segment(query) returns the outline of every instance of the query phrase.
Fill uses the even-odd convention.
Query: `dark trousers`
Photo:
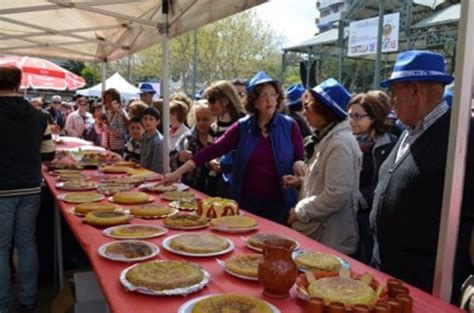
[[[370,229],[370,224],[369,220],[370,210],[359,210],[357,213],[358,224],[359,230],[359,244],[358,249],[354,257],[358,260],[370,266],[370,264],[372,257],[374,242],[373,235]]]
[[[239,203],[241,208],[249,212],[259,216],[275,222],[287,226],[286,222],[288,217],[288,212],[285,211],[283,204],[283,200],[274,200],[262,198],[250,197],[243,197]]]

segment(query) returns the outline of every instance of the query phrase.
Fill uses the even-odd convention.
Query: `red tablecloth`
[[[262,288],[258,282],[246,281],[231,276],[223,271],[222,267],[218,265],[214,257],[197,258],[180,256],[169,252],[161,247],[162,241],[168,236],[184,232],[171,230],[164,236],[148,240],[159,246],[161,251],[158,258],[163,259],[193,261],[203,266],[211,274],[211,280],[208,286],[196,293],[191,294],[185,297],[181,296],[165,297],[150,296],[126,291],[119,282],[119,276],[122,270],[132,264],[116,262],[102,258],[97,252],[98,247],[107,242],[114,240],[104,236],[98,228],[83,223],[81,218],[70,213],[71,204],[56,200],[63,216],[89,258],[110,308],[112,312],[142,312],[176,312],[181,305],[192,298],[215,293],[237,293],[255,296],[263,299],[275,305],[283,312],[299,313],[305,311],[305,303],[297,298],[294,288],[290,297],[286,299],[270,299],[262,296]],[[380,282],[385,283],[389,276],[375,270],[363,264],[306,237],[295,231],[262,218],[246,213],[246,215],[252,216],[257,219],[260,226],[258,232],[271,232],[286,235],[298,241],[301,249],[317,250],[340,256],[349,262],[352,270],[361,273],[368,271]],[[414,312],[436,313],[461,312],[458,308],[445,303],[441,300],[414,287],[409,287],[411,295],[414,299]],[[241,238],[242,234],[228,234],[218,233],[234,241],[236,247],[232,252],[218,257],[224,260],[233,254],[246,253],[252,253]],[[44,177],[51,191],[55,197],[63,192],[55,188],[56,178],[50,175],[44,170]],[[162,225],[162,220],[146,220],[134,218],[131,223]],[[86,171],[93,175],[98,173],[95,171]],[[201,230],[193,232],[210,232],[210,230]],[[196,192],[199,197],[206,196]]]

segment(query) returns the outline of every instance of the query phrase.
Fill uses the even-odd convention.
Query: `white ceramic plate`
[[[350,264],[345,260],[339,257],[332,255],[333,256],[337,258],[341,264],[341,268],[347,270],[351,269],[350,268]],[[297,251],[293,251],[292,256],[293,260],[297,260],[295,259],[301,254],[305,252],[304,250],[299,250]],[[302,272],[309,270],[306,267],[297,265],[299,271],[304,271]],[[326,252],[319,251],[315,251],[318,252],[324,253]],[[328,255],[330,255],[329,253]]]
[[[155,244],[144,241],[136,240],[125,240],[121,241],[115,241],[106,243],[102,245],[98,248],[98,254],[107,259],[115,261],[128,262],[136,262],[146,260],[154,257],[159,254],[160,250]],[[125,242],[131,242],[144,244],[148,246],[152,251],[153,252],[149,255],[141,257],[131,258],[127,258],[123,256],[117,255],[116,256],[107,254],[106,251],[107,247],[114,244],[120,244]]]
[[[70,203],[82,203],[95,202],[103,200],[106,197],[104,196],[99,194],[99,196],[95,199],[92,201],[76,201],[66,200],[65,198],[67,194],[61,194],[57,196],[57,199]]]
[[[247,247],[255,251],[262,253],[263,251],[263,249],[261,248],[255,247],[251,245],[250,244],[248,241],[248,237],[241,237],[242,240],[246,243],[246,247]],[[295,252],[299,247],[299,242],[293,239],[290,240],[292,240],[296,243],[295,250],[294,248]]]
[[[161,193],[168,191],[185,191],[189,189],[189,186],[183,183],[175,183],[172,185],[176,186],[176,189],[168,190],[151,190],[149,189],[160,183],[153,182],[151,183],[146,183],[142,184],[137,188],[140,190],[148,191],[152,192]]]
[[[105,236],[110,237],[116,239],[145,239],[158,237],[163,235],[167,233],[168,229],[165,228],[160,226],[141,224],[129,224],[125,225],[120,225],[107,228],[102,231],[102,232]],[[146,235],[138,237],[134,236],[135,237],[128,237],[113,235],[112,232],[113,230],[121,228],[128,228],[132,226],[147,226],[155,228],[158,232],[155,234]]]
[[[163,219],[170,216],[175,215],[179,213],[179,211],[180,210],[172,208],[174,209],[169,213],[164,215],[150,216],[144,216],[136,215],[132,214],[134,217],[144,219]]]
[[[185,303],[178,309],[177,313],[192,313],[193,308],[196,303],[201,300],[210,297],[220,295],[218,294],[214,294],[212,295],[207,295],[191,299]],[[266,301],[262,300],[263,301],[271,308],[272,312],[273,313],[281,313],[281,312],[277,307],[270,303]]]
[[[141,203],[125,204],[127,203],[116,202],[113,200],[113,196],[108,197],[107,199],[109,202],[123,205],[138,205],[143,204],[150,203],[155,201],[155,197],[150,195],[149,194],[149,198],[147,202]]]
[[[242,275],[228,270],[225,266],[225,261],[216,258],[217,263],[223,268],[225,272],[235,277],[246,280],[253,281],[258,281],[258,277],[248,276]]]
[[[176,237],[183,235],[181,234],[175,234],[177,235],[170,236],[163,240],[162,245],[164,249],[176,254],[185,256],[198,257],[206,257],[222,255],[227,253],[231,251],[235,248],[235,244],[229,239],[227,238],[223,238],[228,241],[229,245],[226,249],[221,251],[209,253],[200,254],[198,253],[190,253],[183,251],[173,249],[170,245],[170,241]]]
[[[203,229],[209,226],[207,225],[209,224],[203,224],[205,225],[200,225],[187,227],[183,227],[171,226],[165,225],[163,226],[169,229],[180,230],[196,230]]]
[[[209,228],[215,231],[226,233],[244,233],[259,229],[259,225],[253,226],[255,227],[243,228],[232,228],[218,227],[214,227],[210,225]]]
[[[150,295],[161,296],[170,296],[181,295],[185,296],[189,294],[200,290],[208,284],[210,280],[210,274],[201,267],[199,266],[204,275],[203,280],[197,284],[189,287],[172,289],[166,290],[157,291],[153,290],[143,287],[138,287],[132,284],[127,280],[126,275],[129,270],[139,264],[135,264],[127,268],[121,272],[120,277],[120,281],[125,288],[129,291],[135,291],[139,293]],[[156,262],[161,262],[160,260],[156,260]]]
[[[56,188],[71,191],[78,191],[95,190],[97,187],[97,183],[93,182],[87,182],[91,184],[92,185],[88,187],[78,188],[69,188],[64,186],[64,184],[67,182],[62,181],[64,182],[60,182],[56,183]]]
[[[178,209],[182,211],[196,211],[197,209],[197,202],[195,208],[184,208],[181,206],[181,202],[180,200],[176,200],[169,203],[169,205],[170,207]]]

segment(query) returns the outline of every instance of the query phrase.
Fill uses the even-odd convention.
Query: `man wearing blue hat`
[[[450,109],[443,99],[444,87],[455,79],[445,72],[443,55],[426,51],[407,51],[398,55],[391,77],[382,82],[381,86],[390,88],[394,111],[407,128],[402,134],[398,142],[380,169],[378,186],[375,191],[371,221],[378,243],[374,249],[374,265],[378,265],[381,270],[428,292],[432,292],[438,241],[450,123]],[[473,268],[469,258],[469,243],[473,227],[474,185],[473,169],[474,144],[471,135],[468,153],[464,193],[453,280],[453,299],[457,301],[462,281],[472,272]]]
[[[148,83],[142,83],[140,87],[140,100],[147,104],[147,105],[152,106],[153,102],[153,98],[156,93],[156,92],[152,85]]]
[[[312,132],[307,122],[302,115],[303,106],[302,104],[303,96],[305,92],[305,88],[301,83],[297,83],[289,86],[286,92],[286,99],[285,103],[287,115],[293,118],[297,123],[300,129],[302,136],[305,137],[310,136]]]

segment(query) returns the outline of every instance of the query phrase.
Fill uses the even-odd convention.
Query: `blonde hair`
[[[190,127],[192,127],[196,125],[196,116],[198,111],[207,110],[208,110],[213,118],[214,120],[214,115],[213,115],[211,110],[209,107],[207,100],[198,100],[192,107],[189,113],[187,118],[187,122]]]
[[[242,110],[241,99],[234,87],[229,81],[222,81],[218,81],[213,84],[204,90],[204,97],[208,100],[212,101],[215,99],[228,99],[229,104],[225,106],[225,110],[230,116],[233,122],[239,119],[242,114]]]
[[[171,95],[169,101],[170,99],[170,103],[173,100],[181,101],[182,102],[186,105],[188,110],[191,108],[192,104],[193,101],[183,92],[181,91],[179,91],[172,94]]]

